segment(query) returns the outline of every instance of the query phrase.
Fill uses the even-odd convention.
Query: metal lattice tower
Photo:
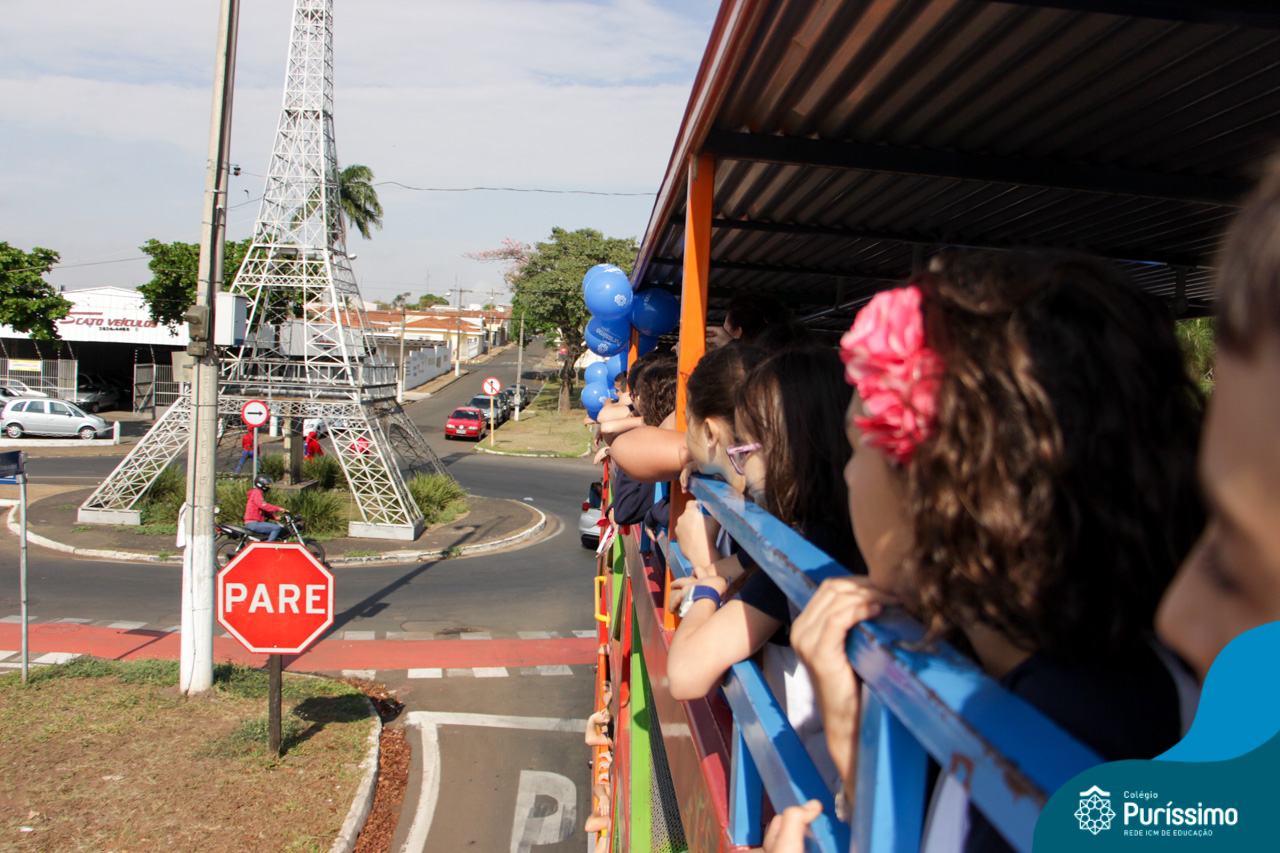
[[[353,495],[357,517],[348,525],[351,536],[412,539],[421,533],[424,521],[405,485],[401,468],[449,474],[396,400],[396,368],[378,353],[346,250],[345,225],[340,204],[333,113],[332,0],[295,0],[283,106],[252,244],[230,289],[248,301],[248,333],[245,343],[222,350],[218,413],[229,434],[236,433],[242,404],[249,399],[268,400],[274,416],[299,422],[304,418],[323,418]],[[183,450],[190,421],[190,401],[185,395],[166,412],[80,509],[80,520],[140,523],[138,504],[156,477]]]

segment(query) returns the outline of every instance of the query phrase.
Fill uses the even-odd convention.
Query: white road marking
[[[549,639],[556,638],[554,632],[542,631],[521,631],[516,632],[521,640],[530,640]]]
[[[539,665],[536,668],[538,674],[544,676],[572,676],[572,671],[568,665]]]
[[[62,652],[49,652],[30,661],[35,664],[60,664],[68,662],[81,656],[79,654]]]
[[[407,677],[411,679],[436,678],[443,678],[443,670],[440,668],[416,668],[407,670]]]
[[[399,853],[421,853],[425,846],[438,802],[440,786],[439,726],[444,725],[456,725],[572,733],[582,733],[587,725],[586,719],[571,719],[474,714],[470,713],[417,711],[408,713],[407,725],[418,728],[421,734],[423,763],[422,789],[407,837]]]
[[[368,680],[373,680],[376,674],[376,670],[349,670],[343,669],[341,673],[343,677],[354,678],[358,678]]]
[[[146,626],[147,622],[125,621],[116,621],[108,624],[106,627],[120,630],[135,630],[140,629]]]
[[[504,667],[474,667],[474,674],[476,678],[508,677],[508,670]]]
[[[0,623],[15,624],[21,624],[21,615],[12,615],[0,618]],[[37,621],[37,617],[28,615],[28,622],[33,622]]]
[[[563,775],[544,771],[522,770],[516,801],[510,853],[531,853],[534,846],[558,843],[567,839],[575,831],[577,790],[574,782]],[[535,816],[535,803],[540,794],[556,801],[557,807],[553,812],[544,816]]]
[[[491,640],[493,636],[488,632],[484,632],[476,631],[474,632],[466,632],[459,635],[459,639],[470,640]]]
[[[595,638],[598,632],[594,629],[588,629],[586,630],[574,630],[573,633],[576,638]]]
[[[74,618],[60,618],[53,621],[53,624],[87,624],[92,621],[88,619]]]
[[[343,632],[343,640],[374,640],[376,637],[376,631],[348,630]]]
[[[12,656],[20,654],[20,650],[0,650],[0,660],[4,660]]]

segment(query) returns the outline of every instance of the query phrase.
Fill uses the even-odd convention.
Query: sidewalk
[[[331,566],[340,567],[366,564],[416,562],[486,553],[521,546],[544,537],[552,526],[543,512],[517,501],[469,496],[471,510],[449,524],[430,529],[414,542],[375,539],[335,538],[321,543]],[[43,487],[40,494],[29,494],[28,537],[30,544],[84,557],[117,561],[165,562],[180,565],[181,557],[173,535],[139,534],[134,526],[80,525],[76,519],[77,509],[93,490],[89,488],[65,489]],[[0,504],[16,504],[16,487],[0,487]],[[16,506],[6,514],[9,531],[17,535],[18,515]]]

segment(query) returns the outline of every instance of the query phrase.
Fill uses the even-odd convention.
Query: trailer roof
[[[715,154],[710,314],[722,316],[729,295],[741,289],[776,292],[817,329],[843,330],[869,295],[908,275],[923,253],[948,245],[1003,248],[1038,246],[1086,250],[1122,262],[1145,288],[1175,303],[1181,279],[1187,317],[1209,312],[1212,255],[1221,231],[1280,134],[1280,13],[1265,3],[1060,0],[1053,2],[979,2],[972,0],[725,0],[714,27],[641,248],[633,280],[637,288],[680,281],[688,163],[701,152]]]

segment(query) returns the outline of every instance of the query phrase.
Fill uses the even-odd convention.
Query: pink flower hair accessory
[[[903,466],[909,464],[919,446],[932,433],[936,412],[936,397],[944,367],[941,357],[926,345],[922,310],[922,293],[918,287],[911,285],[878,293],[857,315],[852,326],[841,339],[841,357],[846,366],[846,378],[857,390],[867,414],[854,419],[863,434],[863,442],[882,451],[892,460]]]

